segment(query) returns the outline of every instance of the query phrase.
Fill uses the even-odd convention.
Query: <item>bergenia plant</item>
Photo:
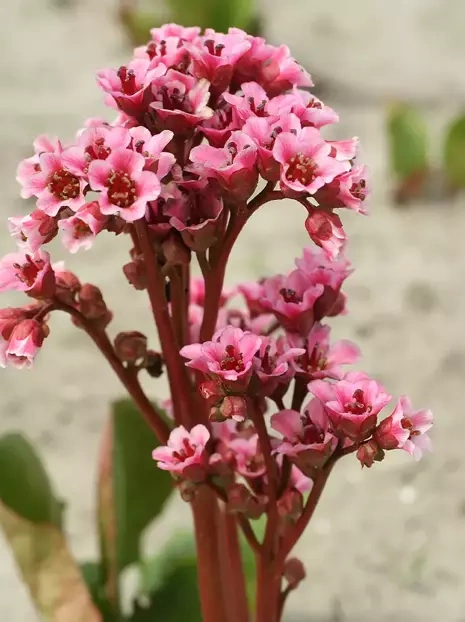
[[[306,577],[303,565],[294,555],[294,548],[311,520],[331,470],[341,458],[351,455],[366,468],[384,459],[389,450],[400,449],[418,459],[430,446],[431,411],[414,409],[405,395],[392,404],[392,397],[375,378],[347,366],[358,362],[359,350],[352,341],[332,341],[328,320],[346,312],[345,281],[352,271],[344,253],[347,239],[341,218],[345,208],[366,215],[368,192],[367,169],[357,162],[357,138],[331,142],[324,137],[324,126],[337,122],[337,113],[310,94],[311,78],[284,46],[275,47],[236,28],[226,34],[171,24],[152,30],[152,40],[126,66],[98,71],[98,83],[116,116],[112,122],[88,119],[72,144],[44,137],[36,138],[34,154],[18,166],[22,197],[34,197],[37,205],[30,215],[10,218],[10,229],[19,247],[0,261],[0,291],[19,290],[30,298],[25,306],[0,310],[0,364],[21,368],[30,367],[50,335],[49,320],[54,312],[68,313],[77,330],[87,333],[121,381],[154,435],[152,469],[166,471],[193,513],[198,563],[198,585],[203,622],[279,622],[288,595]],[[273,275],[226,290],[223,282],[232,248],[251,217],[269,202],[290,199],[305,212],[309,242],[290,273]],[[126,265],[117,267],[139,293],[142,306],[147,293],[161,348],[159,353],[135,325],[110,338],[112,314],[100,289],[51,261],[46,245],[57,236],[70,253],[89,249],[107,234],[131,239],[132,248]],[[165,372],[171,392],[165,418],[143,391],[138,377],[145,372],[156,379]],[[238,533],[244,537],[256,558],[256,595],[248,603]],[[191,262],[197,261],[202,278],[191,277]],[[158,493],[150,485],[142,492],[147,498]],[[254,527],[260,517],[265,525],[262,531]]]

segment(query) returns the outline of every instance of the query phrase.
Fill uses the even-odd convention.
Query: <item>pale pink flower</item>
[[[357,166],[349,171],[336,177],[331,183],[324,186],[315,194],[315,198],[321,206],[328,208],[347,208],[362,214],[368,214],[368,209],[366,203],[370,193],[370,188],[368,182],[368,172],[366,166]]]
[[[360,358],[360,350],[354,343],[348,340],[340,340],[330,345],[330,327],[316,322],[306,338],[291,332],[286,337],[288,345],[292,350],[298,348],[305,348],[302,355],[291,359],[291,363],[297,372],[314,379],[320,379],[329,378],[338,380],[342,379],[345,373],[341,366],[355,363]]]
[[[37,196],[37,207],[51,216],[55,216],[62,207],[68,207],[75,211],[85,203],[84,191],[86,181],[69,170],[64,159],[62,153],[53,153],[47,152],[38,155],[40,171],[28,178],[24,178],[18,170],[18,179],[23,185],[24,192],[21,196]]]
[[[264,296],[259,300],[264,307],[273,312],[286,330],[308,334],[314,320],[313,308],[317,299],[323,294],[324,288],[322,284],[312,282],[305,273],[297,269],[292,272],[287,276],[279,275],[265,280],[263,284],[264,290]]]
[[[246,478],[254,479],[262,477],[266,473],[266,469],[259,442],[258,434],[254,434],[249,438],[240,437],[231,439],[227,445],[228,449],[232,451],[234,455],[236,469],[239,474]]]
[[[109,218],[101,213],[98,201],[94,201],[85,205],[69,218],[60,220],[58,226],[62,232],[62,240],[63,244],[71,253],[75,253],[81,248],[88,250],[92,245],[97,234],[101,232],[105,227]]]
[[[260,347],[262,339],[256,335],[228,325],[214,334],[212,341],[188,345],[182,348],[180,352],[183,357],[191,360],[185,364],[191,368],[196,369],[210,375],[218,376],[227,381],[248,381],[252,372],[253,358]]]
[[[27,319],[30,313],[35,307],[19,307],[15,308],[11,307],[0,309],[0,339],[7,343],[15,327],[24,320]]]
[[[18,246],[23,249],[28,250],[34,253],[43,245],[51,241],[56,235],[58,231],[58,226],[55,218],[49,216],[44,212],[40,210],[35,210],[29,215],[22,217],[10,217],[8,226],[11,234],[16,241]]]
[[[150,86],[155,79],[166,73],[167,68],[163,63],[159,63],[156,67],[152,67],[150,60],[138,58],[132,61],[126,66],[121,66],[118,70],[112,69],[104,69],[97,72],[97,81],[102,90],[107,93],[106,103],[111,106],[113,102],[125,113],[136,118],[146,111],[147,106],[151,99]],[[147,90],[149,97],[147,99]]]
[[[313,194],[325,184],[331,182],[336,176],[345,172],[350,168],[349,162],[339,160],[330,156],[331,148],[330,144],[325,141],[318,130],[312,127],[305,127],[296,134],[288,132],[283,132],[277,137],[273,149],[274,158],[281,164],[281,181],[282,185],[294,191]]]
[[[335,384],[330,384],[323,380],[316,380],[309,383],[308,390],[320,400],[324,406],[334,429],[337,433],[342,434],[357,442],[364,440],[370,436],[376,426],[378,413],[387,405],[392,396],[386,393],[383,387],[376,381],[363,374],[357,373],[350,373]]]
[[[223,188],[237,199],[242,200],[248,199],[255,189],[258,179],[258,172],[255,165],[257,157],[257,148],[248,135],[240,131],[234,131],[224,148],[217,148],[204,144],[195,147],[190,154],[190,158],[194,164],[193,171],[205,176],[217,179]]]
[[[270,100],[267,109],[269,115],[278,115],[284,118],[287,114],[292,113],[299,119],[302,127],[308,126],[312,126],[318,129],[326,125],[337,123],[339,118],[336,112],[310,93],[294,87],[292,92],[287,94],[278,96]]]
[[[237,290],[244,298],[251,316],[254,317],[262,314],[266,312],[266,310],[263,306],[260,301],[265,295],[263,282],[245,282],[247,283],[242,283],[237,286]]]
[[[9,338],[5,353],[4,351],[6,365],[10,365],[19,369],[31,367],[34,360],[40,350],[44,340],[48,333],[47,327],[33,319],[25,319],[14,328]]]
[[[409,398],[405,396],[401,396],[394,412],[391,416],[393,419],[393,424],[390,432],[399,441],[397,446],[410,454],[417,461],[421,458],[424,451],[431,451],[432,445],[430,437],[426,434],[433,424],[433,413],[429,410],[420,410],[414,411]],[[401,428],[409,435],[403,435],[399,428],[399,419]],[[383,421],[380,427],[385,423]]]
[[[130,129],[129,132],[132,139],[132,149],[137,152],[143,155],[145,159],[145,168],[154,171],[160,180],[164,178],[170,171],[176,159],[172,153],[164,152],[163,150],[173,138],[173,131],[165,130],[153,136],[146,127],[139,126]]]
[[[41,249],[34,253],[12,253],[5,256],[0,260],[0,292],[5,291],[22,291],[27,293],[32,297],[45,299],[52,297],[55,291],[55,275],[50,262],[50,257],[48,253]]]
[[[183,476],[189,478],[192,476],[196,479],[205,475],[207,464],[206,446],[210,438],[210,434],[207,428],[200,424],[195,426],[188,432],[184,426],[175,427],[171,432],[166,446],[157,447],[152,453],[152,458],[156,460],[160,469],[170,471],[179,476]]]
[[[105,160],[116,149],[122,149],[127,148],[130,142],[131,138],[127,129],[123,127],[114,127],[102,125],[87,128],[79,132],[76,141],[76,145],[66,148],[63,152],[63,159],[68,169],[79,176],[87,176],[89,165],[94,160]]]
[[[305,475],[297,466],[293,464],[291,470],[289,479],[288,488],[292,488],[298,491],[302,494],[310,492],[313,486],[313,480]],[[283,458],[281,453],[278,457],[278,460]]]
[[[279,442],[276,438],[273,442],[275,451],[280,454],[286,455],[307,475],[311,475],[313,469],[321,467],[333,453],[338,443],[337,439],[330,430],[328,418],[319,400],[313,399],[308,404],[303,414],[293,410],[282,410],[271,417],[271,425],[273,429],[281,434],[283,438]]]
[[[201,28],[197,27],[186,27],[173,23],[169,23],[156,28],[151,29],[150,32],[153,40],[159,43],[170,37],[176,37],[180,40],[190,42],[195,40],[199,36]]]
[[[404,446],[410,436],[410,431],[402,425],[404,414],[403,409],[402,398],[400,398],[392,414],[381,422],[377,427],[373,435],[373,437],[379,447],[385,450],[389,450]]]
[[[323,210],[313,209],[306,219],[305,226],[312,240],[317,246],[321,247],[330,258],[337,258],[339,254],[344,248],[347,238],[340,219],[337,215]]]
[[[115,149],[106,160],[94,160],[89,167],[89,181],[92,189],[102,191],[99,200],[101,213],[106,215],[117,214],[127,222],[132,222],[144,217],[148,201],[153,201],[159,196],[161,188],[158,178],[155,174],[149,171],[144,171],[145,160],[142,155],[127,149]]]
[[[349,139],[334,141],[328,141],[330,148],[330,155],[334,158],[339,161],[348,161],[352,160],[356,157],[359,141],[358,137],[354,137]]]

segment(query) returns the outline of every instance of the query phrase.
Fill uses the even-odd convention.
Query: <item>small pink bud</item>
[[[184,243],[179,234],[171,234],[162,244],[162,248],[166,261],[170,265],[188,265],[190,262],[191,252]]]
[[[303,564],[299,559],[295,558],[290,558],[286,560],[283,573],[284,578],[287,580],[290,589],[296,589],[299,585],[306,577],[306,573],[305,568]]]
[[[76,295],[79,291],[81,287],[81,283],[75,274],[69,271],[64,270],[56,272],[56,291],[55,296],[61,301],[67,304],[74,305]]]
[[[26,319],[16,325],[10,336],[6,352],[6,362],[18,368],[29,367],[31,366],[42,345],[44,340],[49,335],[49,330],[46,325],[32,319]]]
[[[246,401],[243,397],[239,396],[226,396],[223,400],[221,404],[218,409],[221,415],[226,419],[232,419],[236,421],[241,422],[245,420],[247,416],[247,405]]]
[[[293,488],[285,491],[278,501],[278,512],[281,518],[293,523],[296,522],[302,513],[303,509],[303,497],[300,492]]]
[[[114,343],[115,351],[118,357],[121,361],[133,365],[143,363],[147,357],[147,337],[138,331],[129,331],[120,333],[115,338]]]
[[[147,277],[145,267],[145,260],[141,257],[135,256],[132,261],[123,266],[123,271],[129,283],[137,290],[143,290],[147,288]]]
[[[360,446],[357,451],[356,456],[360,462],[362,466],[369,468],[373,465],[375,461],[379,462],[383,460],[385,455],[384,451],[378,445],[374,439],[370,439],[370,440]]]
[[[209,380],[202,382],[199,386],[199,391],[203,398],[207,400],[216,397],[223,397],[224,393],[221,382],[217,380]]]

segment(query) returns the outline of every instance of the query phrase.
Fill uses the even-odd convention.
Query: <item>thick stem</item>
[[[235,516],[228,512],[225,507],[220,510],[220,534],[222,546],[220,548],[220,552],[224,554],[220,558],[222,570],[224,595],[227,608],[228,618],[229,622],[249,622],[249,611],[246,588],[245,578],[238,534],[238,529]]]
[[[92,323],[86,320],[79,311],[70,306],[58,302],[55,308],[66,312],[76,318],[82,327],[97,346],[109,363],[123,384],[136,405],[161,443],[166,443],[169,436],[170,430],[164,421],[158,414],[140,386],[136,372],[125,368],[117,356],[111,343],[105,331],[95,328]]]
[[[255,622],[278,622],[278,618],[280,606],[279,600],[280,594],[281,580],[280,576],[276,571],[276,564],[270,561],[266,555],[261,555],[258,561],[257,570],[256,608]]]
[[[198,580],[203,622],[221,622],[227,620],[225,603],[223,597],[220,569],[220,554],[217,536],[218,503],[215,493],[206,486],[200,486],[197,491],[196,495],[191,505],[193,511],[198,562],[197,566]]]

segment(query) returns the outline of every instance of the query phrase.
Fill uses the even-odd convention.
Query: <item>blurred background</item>
[[[286,43],[314,77],[316,93],[339,113],[341,121],[330,137],[360,136],[362,161],[371,166],[373,191],[371,217],[342,214],[350,237],[349,256],[356,271],[346,284],[350,314],[331,323],[336,336],[357,340],[364,354],[362,368],[382,381],[393,394],[408,393],[417,407],[431,407],[435,413],[434,452],[417,465],[405,455],[391,455],[384,463],[362,472],[356,460],[347,460],[338,466],[297,552],[307,566],[308,581],[289,599],[288,621],[296,621],[465,622],[465,419],[463,409],[465,366],[465,199],[460,190],[461,157],[453,164],[460,173],[450,176],[444,168],[444,146],[450,126],[465,107],[465,3],[461,0],[287,0],[261,0],[256,7],[260,32],[274,44]],[[130,56],[132,37],[117,15],[121,5],[115,0],[4,0],[0,5],[0,141],[1,217],[27,213],[29,205],[20,199],[14,173],[19,160],[31,154],[33,137],[44,132],[69,140],[86,117],[107,114],[94,79],[95,70],[107,66],[118,67]],[[64,318],[53,318],[51,336],[33,372],[2,371],[0,378],[0,433],[13,429],[24,431],[39,446],[60,495],[71,502],[66,513],[72,550],[81,560],[96,554],[97,543],[93,525],[96,454],[109,399],[121,393],[118,383],[90,343]],[[299,205],[280,202],[255,215],[235,249],[227,279],[231,283],[292,268],[293,259],[308,242]],[[82,278],[100,285],[116,317],[111,330],[150,330],[146,299],[128,288],[119,268],[126,256],[119,239],[103,236],[90,252],[66,258],[67,265]],[[0,534],[0,619],[6,622],[35,622],[36,618],[5,542]],[[393,162],[393,128],[403,124],[391,117],[394,103],[408,104],[414,130],[400,131],[404,149],[419,156],[410,166]],[[175,524],[189,521],[188,508],[173,503],[157,532],[146,535],[153,549]],[[5,225],[0,228],[1,254],[14,249]],[[167,394],[152,381],[151,394]],[[144,0],[145,7],[151,9],[156,0]],[[15,298],[2,296],[2,307]],[[65,257],[57,247],[55,260]]]

